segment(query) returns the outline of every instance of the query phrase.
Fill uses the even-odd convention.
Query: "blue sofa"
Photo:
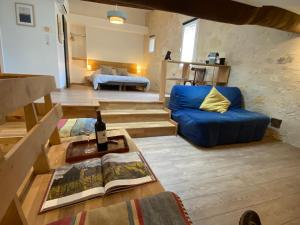
[[[249,142],[254,141],[258,141],[262,139],[270,121],[269,117],[260,113],[248,111],[242,108],[243,102],[241,91],[235,87],[224,87],[220,86],[216,87],[231,103],[230,107],[226,113],[209,112],[198,109],[203,101],[212,88],[211,86],[189,86],[177,85],[172,88],[170,99],[169,107],[172,112],[172,119],[178,123],[179,133],[194,144],[205,147],[210,147],[218,145]]]

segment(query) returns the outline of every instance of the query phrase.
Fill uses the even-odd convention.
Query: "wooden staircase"
[[[62,106],[63,112],[63,118],[67,119],[70,118],[95,118],[96,114],[95,112],[98,108],[100,109],[104,120],[107,124],[107,129],[126,129],[129,134],[133,137],[144,137],[159,136],[176,135],[177,131],[177,123],[171,120],[170,111],[164,107],[164,103],[159,101],[152,102],[134,101],[100,101],[99,106],[95,105],[91,106],[64,105]],[[5,125],[0,126],[0,137],[16,137],[20,138],[26,134],[24,119],[24,113],[21,111],[17,111],[8,116]],[[37,102],[35,105],[38,115],[44,115],[43,104]],[[1,138],[0,143],[1,145]]]
[[[157,101],[153,102],[133,101],[99,101],[100,109],[102,113],[103,119],[107,124],[107,129],[126,129],[131,137],[146,137],[157,136],[176,135],[177,131],[177,124],[171,119],[169,110],[165,108],[163,102]]]

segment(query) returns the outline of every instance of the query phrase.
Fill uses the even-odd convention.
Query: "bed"
[[[100,89],[102,85],[118,85],[122,90],[122,87],[129,86],[141,87],[145,90],[148,90],[150,86],[150,82],[147,78],[135,75],[131,75],[131,74],[126,76],[120,75],[113,75],[98,73],[97,73],[90,76],[89,79],[93,86],[94,90]]]
[[[145,77],[138,74],[137,68],[137,64],[101,61],[93,60],[89,60],[88,62],[94,72],[87,78],[91,82],[94,89],[97,90],[101,89],[101,87],[109,85],[115,85],[119,86],[119,90],[125,89],[125,87],[132,86],[143,89],[144,91],[149,90],[150,86],[150,80]]]

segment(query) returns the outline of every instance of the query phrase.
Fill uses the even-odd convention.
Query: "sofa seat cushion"
[[[241,143],[261,140],[269,123],[269,117],[262,114],[242,109],[232,109],[222,114],[215,112],[208,112],[196,109],[189,109],[184,109],[172,112],[172,117],[179,125],[179,131],[182,135],[195,144],[207,147],[223,144]]]

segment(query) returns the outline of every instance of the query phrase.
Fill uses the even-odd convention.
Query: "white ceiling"
[[[116,7],[112,5],[110,5],[97,3],[84,1],[80,0],[69,0],[69,5],[70,13],[75,14],[77,14],[91,17],[95,17],[105,19],[107,18],[107,12],[108,10],[112,10]],[[131,24],[133,24],[145,26],[146,22],[146,13],[149,11],[147,10],[119,6],[118,8],[124,11],[128,14],[128,18],[127,22]]]
[[[270,5],[280,7],[297,13],[300,14],[300,0],[233,0],[235,1],[245,3],[250,5],[257,6]]]

